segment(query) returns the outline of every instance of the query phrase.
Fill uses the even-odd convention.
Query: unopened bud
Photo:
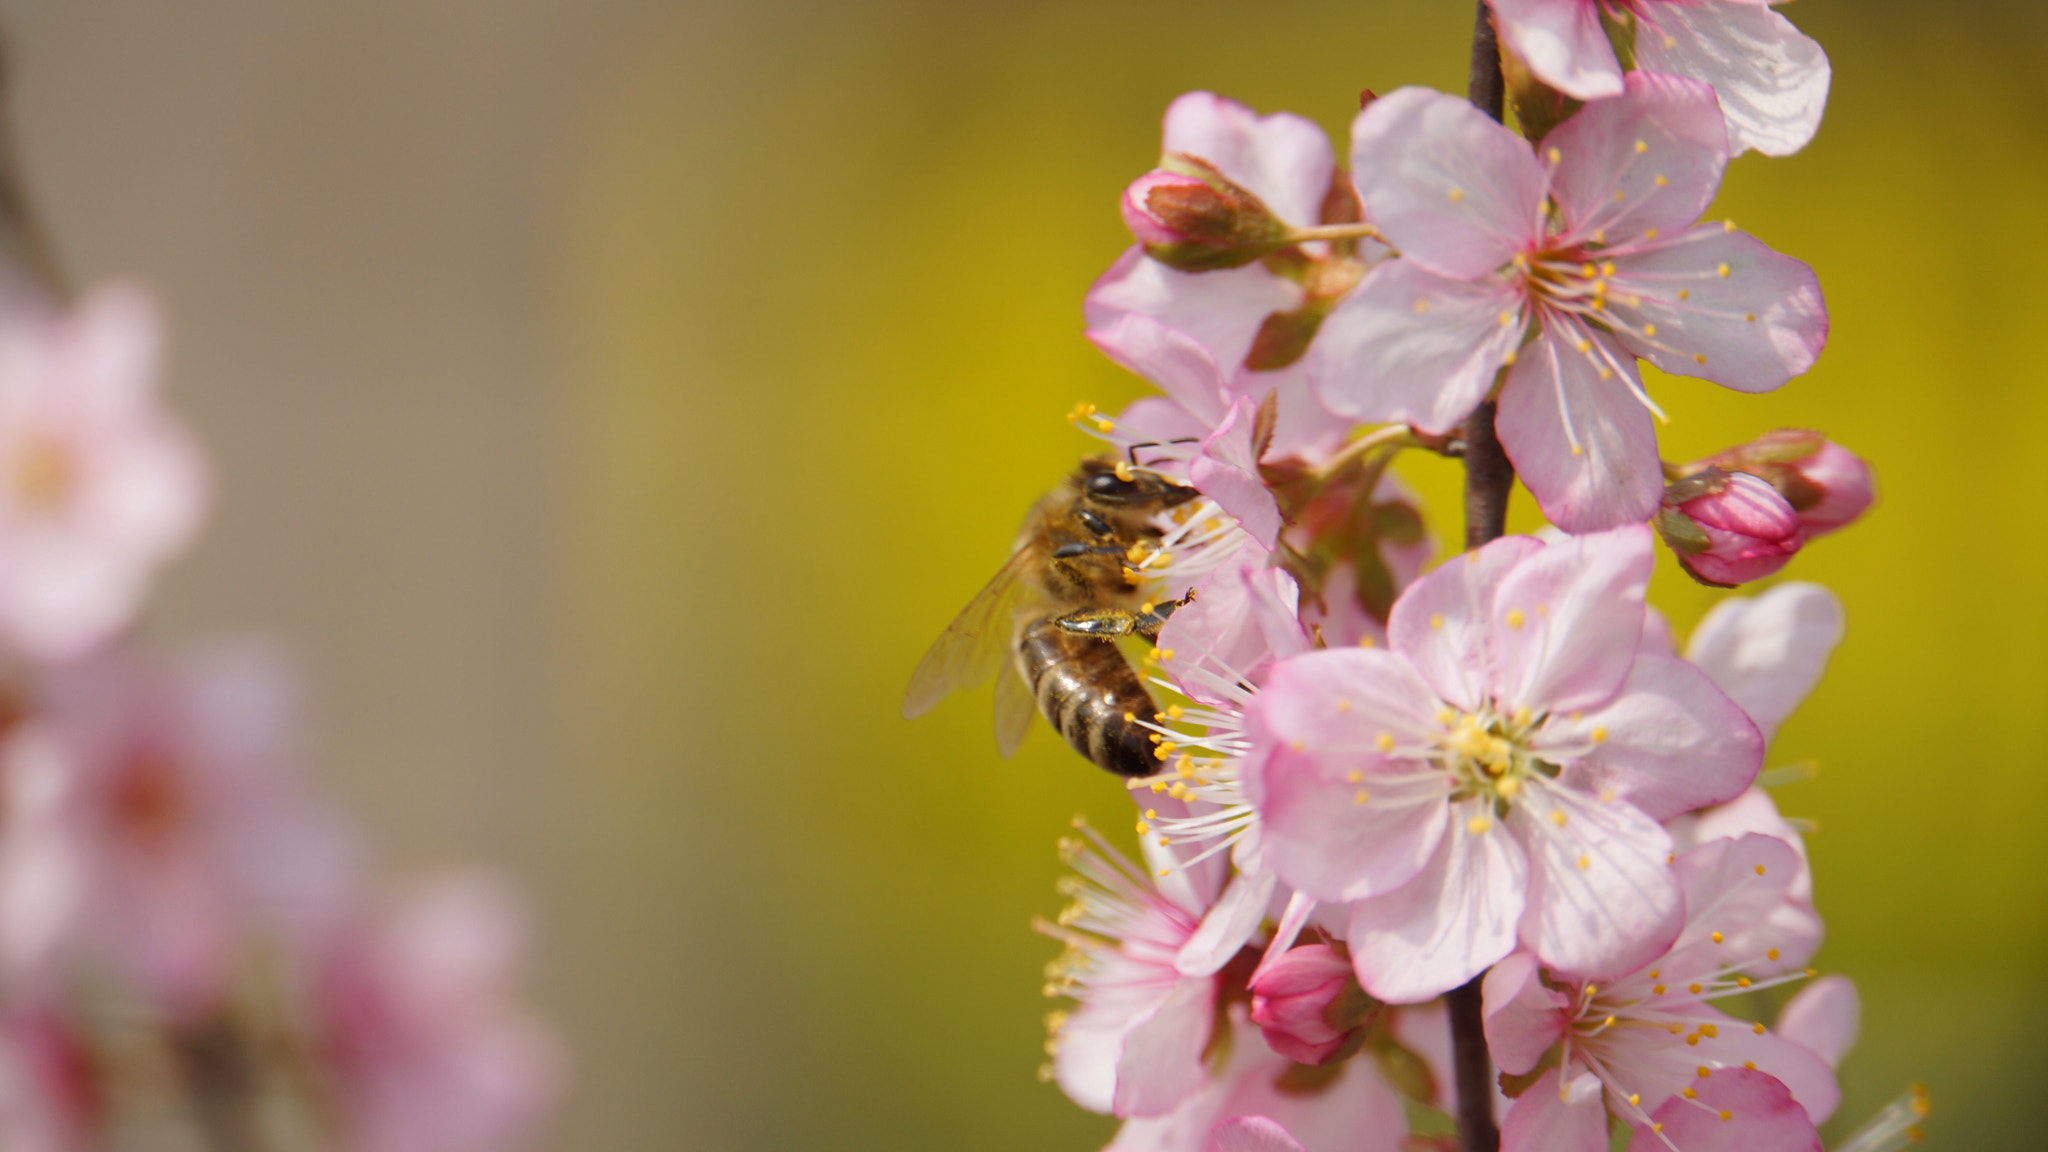
[[[1868,463],[1816,431],[1779,429],[1701,462],[1731,471],[1747,472],[1771,483],[1794,509],[1807,536],[1817,536],[1843,527],[1861,516],[1874,501],[1874,482]]]
[[[1383,1006],[1361,989],[1348,959],[1328,946],[1317,944],[1298,947],[1281,956],[1250,986],[1254,997],[1250,1020],[1259,1025],[1270,1048],[1296,1063],[1316,1065],[1348,1057],[1363,1045],[1366,1030]]]
[[[1765,577],[1781,569],[1803,545],[1805,537],[1797,512],[1772,484],[1751,474],[1711,467],[1670,485],[1655,524],[1686,570],[1703,582],[1727,588]]]
[[[1128,227],[1153,258],[1182,271],[1205,271],[1240,267],[1288,245],[1289,228],[1255,195],[1237,185],[1201,159],[1169,153],[1158,168],[1133,182],[1122,197],[1121,212]]]

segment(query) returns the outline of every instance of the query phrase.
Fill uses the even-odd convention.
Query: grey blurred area
[[[253,630],[282,639],[305,664],[313,698],[312,757],[321,788],[355,816],[381,875],[474,860],[504,862],[534,891],[542,939],[603,937],[575,913],[574,842],[557,815],[563,806],[563,528],[574,419],[560,300],[577,166],[618,68],[652,18],[678,14],[650,0],[182,0],[11,0],[0,5],[22,168],[70,281],[139,274],[162,294],[172,322],[169,398],[202,438],[217,471],[218,503],[201,543],[168,573],[151,608],[150,631],[169,641],[224,630]],[[550,942],[539,951],[538,998],[577,1049],[593,1049],[589,989],[608,983]],[[561,1147],[617,1146],[637,1121],[632,1104],[581,1093],[552,1142]]]

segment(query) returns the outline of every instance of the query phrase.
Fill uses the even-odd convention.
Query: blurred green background
[[[1359,91],[1420,83],[1462,92],[1471,13],[1465,3],[770,3],[678,19],[673,35],[646,46],[596,148],[582,212],[575,299],[584,366],[579,574],[587,791],[579,811],[605,907],[571,913],[584,929],[554,943],[566,968],[611,976],[590,991],[574,1130],[593,1148],[666,1132],[700,1148],[1086,1149],[1112,1130],[1039,1083],[1039,967],[1054,950],[1026,922],[1055,908],[1053,840],[1077,810],[1124,828],[1123,792],[1040,728],[1013,763],[993,754],[984,692],[909,724],[895,715],[902,680],[927,643],[1000,562],[1019,513],[1091,445],[1061,419],[1077,399],[1112,409],[1142,391],[1079,338],[1080,293],[1127,242],[1114,203],[1156,154],[1159,115],[1173,95],[1198,87],[1314,117],[1342,140]],[[2039,1148],[2033,1064],[2048,1010],[2048,855],[2039,796],[2048,761],[2048,609],[2043,602],[2044,317],[2048,317],[2048,27],[2037,5],[1803,2],[1790,14],[1832,54],[1836,77],[1825,127],[1802,155],[1736,162],[1715,211],[1818,268],[1833,315],[1832,343],[1813,374],[1761,399],[1675,379],[1652,384],[1672,415],[1665,456],[1692,459],[1779,425],[1821,427],[1876,462],[1882,502],[1863,525],[1812,546],[1785,574],[1836,588],[1851,622],[1829,678],[1778,739],[1771,761],[1819,760],[1823,776],[1778,791],[1784,810],[1819,822],[1812,846],[1830,937],[1821,964],[1856,977],[1867,999],[1864,1038],[1844,1069],[1844,1119],[1857,1123],[1915,1078],[1932,1086],[1931,1148]],[[1454,465],[1418,458],[1402,471],[1428,498],[1439,537],[1457,532]],[[1651,596],[1687,629],[1717,597],[1665,565]]]

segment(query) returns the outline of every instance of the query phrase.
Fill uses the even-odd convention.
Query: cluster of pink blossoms
[[[160,328],[153,300],[136,286],[112,285],[63,311],[24,291],[0,301],[0,933],[0,1146],[31,1152],[85,1152],[115,1146],[326,1147],[364,1152],[492,1152],[518,1145],[549,1109],[561,1074],[556,1042],[515,999],[523,930],[518,897],[489,873],[453,873],[388,904],[363,892],[345,830],[303,791],[293,674],[272,648],[250,640],[216,642],[168,656],[145,649],[131,629],[154,570],[194,536],[208,500],[208,474],[196,444],[156,400]]]
[[[1869,467],[1818,433],[1783,429],[1696,463],[1660,459],[1657,406],[1639,364],[1754,394],[1807,372],[1827,342],[1828,318],[1813,270],[1705,212],[1733,155],[1796,152],[1817,130],[1829,77],[1825,55],[1767,4],[1748,0],[1490,0],[1508,97],[1522,132],[1467,100],[1413,87],[1368,100],[1352,126],[1348,172],[1312,123],[1192,92],[1168,107],[1162,163],[1127,189],[1121,210],[1137,241],[1087,293],[1088,338],[1162,391],[1112,417],[1081,408],[1083,427],[1207,498],[1193,513],[1235,525],[1182,554],[1158,599],[1196,593],[1165,624],[1147,668],[1170,702],[1154,732],[1160,772],[1136,782],[1138,861],[1089,829],[1067,842],[1069,907],[1041,930],[1067,943],[1046,991],[1077,1003],[1051,1017],[1047,1075],[1081,1106],[1125,1118],[1115,1152],[1267,1152],[1479,1147],[1447,1122],[1488,1108],[1456,1097],[1451,998],[1477,1004],[1501,1147],[1511,1152],[1603,1152],[1625,1136],[1638,1151],[1811,1150],[1840,1099],[1834,1071],[1857,1035],[1854,986],[1806,967],[1823,940],[1803,841],[1758,781],[1773,732],[1818,680],[1844,626],[1839,602],[1819,585],[1788,583],[1718,603],[1682,648],[1646,597],[1659,538],[1700,582],[1728,588],[1778,573],[1809,540],[1854,522],[1874,500]],[[1403,449],[1466,459],[1501,451],[1553,528],[1488,541],[1433,566],[1416,503],[1385,470]],[[1914,1093],[1838,1147],[1873,1152],[1916,1139],[1926,1101]]]

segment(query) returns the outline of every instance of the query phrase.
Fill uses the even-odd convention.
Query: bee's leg
[[[1133,632],[1148,639],[1156,639],[1160,630],[1177,610],[1196,600],[1196,590],[1191,586],[1183,597],[1177,600],[1144,606],[1134,617]]]
[[[1139,614],[1116,608],[1098,608],[1081,610],[1056,618],[1054,622],[1062,631],[1098,637],[1109,638],[1134,634],[1138,631]]]

